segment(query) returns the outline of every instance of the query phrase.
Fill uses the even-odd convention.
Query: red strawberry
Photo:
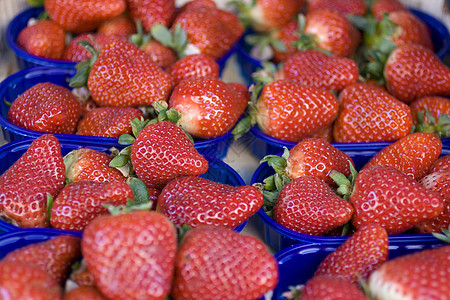
[[[136,33],[136,27],[135,23],[131,17],[127,14],[122,14],[112,19],[102,22],[97,29],[97,33],[101,35],[111,36],[116,38],[127,39],[133,34]]]
[[[55,197],[64,186],[65,182],[65,168],[61,151],[60,144],[54,135],[46,134],[33,141],[25,153],[4,173],[0,176],[0,209],[5,217],[12,222],[16,223],[21,227],[48,227],[49,223],[47,216],[47,194]]]
[[[84,286],[82,286],[71,290],[67,292],[64,296],[63,300],[87,300],[85,299],[94,300],[104,300],[108,299],[104,297],[96,288]]]
[[[90,31],[96,29],[103,21],[111,19],[119,15],[125,11],[126,7],[126,0],[93,0],[79,1],[75,2],[71,0],[45,0],[44,7],[51,19],[62,26],[67,31],[75,33],[80,33]]]
[[[307,13],[315,10],[320,9],[326,8],[334,10],[344,14],[349,14],[363,16],[366,12],[366,4],[364,0],[309,0],[307,7]]]
[[[199,175],[205,173],[208,168],[208,163],[204,157],[198,153],[193,144],[180,127],[170,122],[164,121],[147,125],[140,132],[132,146],[131,155],[131,162],[137,175],[148,187],[157,188],[163,188],[165,184],[174,178],[185,175]]]
[[[429,49],[433,50],[434,47],[431,38],[430,30],[424,21],[423,21],[410,12],[408,11],[394,11],[389,14],[389,19],[400,27],[396,28],[391,38],[396,46],[400,46],[410,44],[418,44],[423,46]]]
[[[152,39],[149,42],[144,44],[140,48],[151,57],[152,61],[162,68],[167,68],[176,62],[178,59],[176,52],[169,47],[165,46],[156,40]]]
[[[370,10],[375,17],[376,19],[381,20],[386,13],[388,14],[397,11],[409,11],[408,9],[401,1],[397,0],[377,0],[372,3]]]
[[[134,198],[133,193],[129,185],[124,182],[117,181],[109,182],[102,182],[86,180],[72,183],[63,188],[55,199],[51,209],[50,220],[52,227],[59,229],[77,231],[83,231],[87,224],[100,215],[108,214],[108,210],[103,204],[108,204],[118,206],[127,204],[128,199],[133,200]]]
[[[419,112],[423,113],[424,123],[430,123],[430,120],[427,119],[427,115],[425,113],[427,109],[435,119],[435,120],[439,120],[442,114],[450,115],[450,99],[445,97],[433,96],[429,96],[420,98],[410,103],[410,107],[413,119],[415,125],[419,125],[419,120],[418,116]]]
[[[90,180],[102,182],[125,181],[124,175],[118,169],[108,166],[112,159],[108,154],[94,149],[86,148],[81,148],[72,151],[65,156],[64,157],[64,162],[66,169],[65,173],[66,175],[66,180],[68,184],[74,182],[86,180]]]
[[[92,274],[87,267],[84,259],[82,259],[80,265],[74,271],[70,276],[70,279],[74,281],[78,286],[95,287],[95,283]]]
[[[274,30],[272,33],[273,38],[279,41],[283,46],[279,50],[272,45],[273,56],[272,60],[277,63],[286,61],[290,56],[299,51],[296,45],[302,33],[299,30],[299,20],[294,20],[279,28]]]
[[[33,25],[24,28],[19,34],[17,40],[17,44],[30,54],[41,57],[53,59],[61,59],[64,51],[65,43],[65,31],[60,25],[50,20],[42,20]]]
[[[340,94],[340,110],[338,115],[334,124],[333,133],[335,141],[339,143],[358,142],[387,141],[393,141],[405,136],[410,133],[412,125],[412,119],[409,107],[383,90],[370,84],[356,83],[345,88]]]
[[[195,137],[204,138],[210,138],[220,136],[228,132],[237,122],[239,118],[244,112],[248,103],[248,96],[235,92],[235,87],[229,87],[228,84],[219,79],[212,78],[200,77],[198,78],[190,78],[182,81],[176,86],[171,95],[169,101],[169,106],[179,112],[182,115],[178,122],[183,129]],[[243,85],[242,89],[246,89]]]
[[[131,121],[136,118],[141,119],[143,115],[142,111],[136,108],[130,107],[99,107],[87,113],[80,121],[77,128],[77,134],[94,136],[113,137],[119,137],[123,134],[129,134],[132,132]]]
[[[217,62],[210,57],[204,54],[193,54],[180,59],[168,68],[169,73],[177,85],[181,80],[193,77],[195,78],[200,77],[204,77],[219,78],[219,66]]]
[[[196,176],[185,176],[176,178],[168,183],[164,188],[158,198],[157,206],[157,210],[165,215],[177,226],[181,226],[185,224],[194,227],[204,224],[218,226],[235,227],[243,223],[259,209],[263,204],[263,194],[254,187],[248,186],[243,186],[237,187],[219,183]]]
[[[313,138],[319,138],[324,140],[330,143],[334,142],[333,133],[333,124],[329,124],[331,125],[327,126],[311,135],[310,137]]]
[[[447,280],[450,275],[450,246],[443,246],[435,249],[422,250],[415,253],[393,259],[385,263],[372,273],[368,282],[370,293],[377,299],[392,299],[392,297],[398,297],[395,299],[448,299],[450,292],[450,287]]]
[[[429,190],[407,175],[391,166],[379,165],[364,169],[356,178],[353,191],[350,197],[350,202],[353,206],[355,210],[352,221],[353,225],[358,229],[365,225],[372,223],[376,223],[384,227],[389,234],[395,234],[400,233],[409,229],[421,222],[437,216],[442,212],[444,204],[444,199],[437,193]]]
[[[141,22],[145,30],[149,32],[152,26],[156,24],[160,24],[168,27],[171,23],[175,13],[175,0],[127,0],[128,6],[129,11],[132,18]]]
[[[8,112],[7,120],[16,125],[27,129],[41,132],[74,134],[78,121],[81,116],[81,104],[69,89],[49,82],[43,83],[38,83],[21,94],[18,98],[14,100]]]
[[[102,216],[98,217],[88,224],[83,234],[82,245],[82,253],[87,265],[95,280],[96,286],[108,299],[112,298],[117,299],[121,298],[132,299],[164,299],[169,295],[172,281],[177,244],[175,230],[171,222],[163,215],[155,212],[145,211],[134,211],[134,212],[113,216]]]
[[[14,261],[24,263],[40,269],[46,272],[55,280],[60,284],[64,284],[67,277],[71,269],[72,264],[81,256],[81,249],[80,238],[72,235],[61,235],[43,242],[35,243],[15,250],[7,254],[2,261]]]
[[[62,298],[62,289],[54,278],[50,274],[39,268],[26,263],[11,261],[0,261],[0,287],[2,299],[24,299],[47,300],[58,300]]]
[[[188,231],[183,238],[176,256],[175,273],[172,294],[175,299],[194,299],[199,300],[215,298],[219,295],[221,299],[258,299],[275,287],[278,281],[279,273],[276,261],[268,251],[263,243],[254,237],[241,235],[229,229],[221,227],[201,226]]]
[[[439,193],[444,199],[444,208],[442,212],[439,216],[423,222],[417,225],[416,228],[417,230],[422,233],[441,232],[442,228],[449,228],[450,224],[450,170],[443,170],[431,173],[421,179],[420,183],[428,189],[432,190]]]
[[[327,256],[320,264],[315,272],[315,276],[324,275],[334,275],[342,277],[354,283],[358,283],[359,277],[367,279],[371,273],[388,259],[388,234],[384,228],[375,224],[370,224],[360,228],[341,245],[334,251]]]
[[[316,50],[308,50],[298,52],[289,57],[284,63],[278,75],[280,79],[285,79],[295,81],[305,85],[313,86],[319,88],[324,88],[338,92],[349,85],[357,82],[359,73],[357,64],[353,60],[343,57],[332,56]]]
[[[353,208],[348,202],[337,195],[322,179],[310,176],[301,176],[283,187],[274,208],[274,220],[278,223],[294,231],[306,234],[315,235],[322,235],[335,228],[345,224],[351,219],[353,212]]]
[[[357,285],[341,277],[337,276],[322,275],[315,276],[307,281],[301,293],[301,300],[325,300],[329,299],[338,300],[368,300],[368,299]]]
[[[444,155],[437,159],[430,169],[429,173],[431,173],[443,170],[450,170],[450,155]]]
[[[442,142],[436,135],[429,133],[414,133],[408,135],[385,147],[372,157],[366,164],[363,169],[376,165],[388,165],[396,168],[415,180],[418,180],[426,175],[435,161],[437,160],[441,153],[442,149]]]
[[[431,95],[446,95],[450,94],[450,68],[445,65],[439,59],[431,50],[419,45],[406,45],[395,48],[389,56],[384,68],[384,75],[388,91],[395,97],[404,102],[409,103],[418,98]]]
[[[77,36],[73,39],[71,41],[64,50],[63,54],[62,59],[74,62],[80,62],[86,60],[91,59],[92,55],[90,52],[77,42],[83,41],[87,41],[93,45],[98,52],[99,50],[111,40],[117,38],[115,37],[106,35],[98,33],[84,33]]]

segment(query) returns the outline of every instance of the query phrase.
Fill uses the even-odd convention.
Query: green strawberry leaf
[[[117,215],[134,211],[139,210],[150,210],[151,208],[151,203],[136,204],[135,202],[130,199],[128,199],[127,205],[122,205],[116,206],[109,204],[107,204],[103,203],[102,205],[106,208],[107,208],[110,214],[114,216]]]
[[[70,81],[69,86],[76,88],[87,87],[87,83],[89,76],[91,70],[94,63],[98,57],[98,52],[92,44],[89,41],[83,40],[77,43],[82,46],[91,53],[91,58],[87,60],[77,63],[75,67],[77,71],[74,77]],[[91,40],[95,40],[92,37]]]
[[[148,189],[144,182],[141,180],[135,177],[133,177],[130,182],[129,184],[133,192],[135,205],[136,204],[138,205],[142,204],[150,202],[149,201],[149,194]]]
[[[112,159],[109,164],[110,167],[119,168],[124,167],[130,161],[130,157],[129,155],[125,155],[119,154]]]
[[[278,200],[279,196],[279,192],[277,191],[272,191],[264,190],[263,193],[264,200],[264,204],[263,205],[268,208],[273,208]]]
[[[163,45],[166,46],[171,47],[169,46],[173,45],[174,39],[173,39],[171,31],[165,26],[161,24],[156,24],[152,26],[150,31],[154,39],[155,39]]]
[[[442,241],[450,244],[450,224],[448,228],[449,229],[443,228],[441,229],[443,233],[437,233],[433,232],[432,235],[436,238]]]
[[[119,144],[124,145],[128,145],[133,144],[133,143],[135,140],[135,138],[129,134],[122,134],[119,138]]]
[[[27,0],[27,2],[30,6],[37,7],[42,7],[44,4],[44,0]]]
[[[50,220],[51,218],[51,211],[54,201],[53,197],[52,196],[50,193],[47,193],[47,219]]]
[[[247,117],[242,118],[235,126],[232,131],[233,139],[236,140],[240,139],[245,133],[247,133],[254,124],[252,124],[253,122],[251,117],[249,116],[245,116]]]

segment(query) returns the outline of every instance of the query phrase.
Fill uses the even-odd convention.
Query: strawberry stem
[[[49,193],[47,193],[47,217],[49,221],[51,218],[51,211],[54,201],[53,196]]]
[[[70,81],[69,86],[76,88],[87,87],[87,83],[91,69],[98,56],[98,52],[92,44],[87,41],[83,40],[77,43],[82,46],[91,53],[91,58],[87,60],[79,62],[75,67],[77,71],[74,77]],[[91,40],[94,41],[94,40],[91,36]]]

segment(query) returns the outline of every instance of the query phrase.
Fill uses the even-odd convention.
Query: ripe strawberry
[[[59,229],[75,231],[83,231],[87,224],[100,215],[108,214],[108,210],[103,204],[108,204],[118,206],[127,204],[128,199],[134,200],[133,192],[128,184],[119,181],[103,182],[85,180],[72,183],[63,188],[55,199],[51,208],[50,220],[52,227]]]
[[[169,101],[169,106],[179,112],[181,116],[178,122],[181,127],[190,134],[196,137],[203,138],[210,138],[220,136],[228,132],[237,122],[239,118],[244,112],[248,103],[248,96],[235,92],[235,86],[231,87],[226,83],[219,79],[203,77],[191,78],[182,81],[176,86],[171,95]],[[243,90],[247,89],[242,85]]]
[[[140,48],[151,57],[152,61],[162,68],[167,68],[173,64],[178,60],[177,54],[170,48],[166,46],[155,40],[151,40]]]
[[[81,105],[73,94],[67,88],[48,82],[43,83],[38,83],[27,90],[14,100],[9,110],[7,119],[12,123],[23,128],[41,132],[74,134],[78,121],[81,115]]]
[[[426,96],[428,97],[423,97],[416,100],[409,104],[413,119],[414,125],[420,124],[418,116],[419,112],[422,112],[423,116],[423,121],[426,123],[432,123],[427,118],[426,110],[428,110],[436,121],[440,119],[441,115],[445,114],[450,115],[450,99],[445,97],[433,96]]]
[[[324,275],[334,275],[342,277],[353,283],[358,283],[358,278],[367,279],[371,273],[388,259],[388,234],[384,228],[376,224],[369,224],[359,229],[334,251],[329,254],[320,264],[315,272],[315,276]]]
[[[82,286],[91,287],[95,288],[95,283],[92,274],[87,267],[84,259],[82,259],[81,262],[75,270],[70,275],[70,279],[74,281],[78,286]]]
[[[40,269],[47,273],[60,284],[63,285],[68,276],[72,265],[81,255],[81,249],[80,238],[72,235],[60,235],[46,241],[32,244],[17,249],[7,254],[2,261],[14,261],[24,263]]]
[[[25,153],[10,167],[0,176],[0,209],[4,217],[22,227],[48,227],[49,221],[47,218],[47,194],[55,197],[64,186],[65,182],[65,168],[60,145],[55,136],[49,134],[45,134],[33,141]]]
[[[264,244],[254,237],[241,235],[229,229],[221,227],[202,226],[189,230],[183,237],[177,253],[175,265],[175,275],[172,294],[175,299],[211,299],[220,295],[220,299],[258,299],[275,287],[278,281],[279,273],[276,261],[266,248]]]
[[[94,277],[97,288],[108,298],[121,299],[165,299],[170,292],[173,275],[177,244],[175,230],[172,224],[164,215],[149,211],[134,211],[134,212],[111,216],[101,216],[96,218],[85,228],[82,241],[82,253],[88,268]]]
[[[168,68],[168,72],[171,76],[175,82],[175,85],[179,83],[181,80],[194,77],[194,78],[203,77],[219,78],[219,65],[215,60],[208,56],[204,54],[193,54],[184,57],[178,60]]]
[[[26,263],[14,261],[0,261],[0,287],[2,299],[24,299],[47,300],[58,300],[62,298],[62,289],[53,277],[43,270],[39,268]]]
[[[360,172],[356,179],[353,191],[350,197],[350,202],[353,206],[355,210],[352,221],[353,225],[358,229],[367,224],[374,223],[378,224],[384,227],[389,234],[398,234],[411,228],[421,222],[439,215],[443,211],[444,199],[437,193],[429,190],[407,175],[391,166],[380,165],[367,168]]]
[[[85,299],[94,300],[106,300],[107,298],[102,295],[96,288],[84,286],[82,286],[71,290],[67,292],[64,296],[63,300],[87,300]]]
[[[19,34],[17,40],[17,44],[30,54],[41,57],[53,59],[61,59],[64,51],[65,43],[65,31],[60,25],[50,20],[42,20],[33,25],[24,28]]]
[[[335,228],[345,224],[351,219],[353,212],[353,208],[348,202],[337,195],[322,179],[310,176],[301,176],[283,187],[274,208],[274,220],[281,225],[297,232],[313,235],[322,235]]]
[[[136,33],[136,27],[135,23],[131,17],[127,14],[122,14],[112,19],[102,22],[97,29],[97,33],[101,35],[112,36],[116,38],[127,39],[133,34]]]
[[[424,21],[423,21],[410,12],[408,11],[403,11],[394,11],[389,14],[389,19],[393,22],[398,26],[395,30],[391,38],[396,46],[400,46],[410,44],[418,44],[423,46],[431,50],[434,48],[431,38],[430,30]]]
[[[193,144],[180,127],[170,122],[164,121],[147,125],[142,129],[133,143],[131,153],[131,162],[138,178],[142,180],[148,187],[155,188],[163,188],[165,184],[174,178],[185,175],[199,175],[205,173],[208,168],[208,163],[204,157],[198,153]]]
[[[438,248],[418,251],[418,252],[393,259],[385,263],[372,273],[368,282],[370,293],[377,299],[389,299],[393,297],[397,297],[397,299],[448,299],[450,292],[450,287],[447,280],[450,275],[450,246],[442,246]]]
[[[450,155],[444,155],[440,157],[433,163],[433,164],[429,172],[430,173],[431,173],[444,170],[450,170]]]
[[[167,27],[171,24],[173,18],[175,13],[175,0],[127,0],[128,6],[129,11],[132,18],[141,22],[144,28],[148,32],[150,32],[152,26],[156,24],[161,24]]]
[[[326,8],[330,9],[335,10],[343,14],[349,14],[363,16],[366,12],[366,4],[364,0],[309,0],[307,7],[307,13],[318,9],[322,9]]]
[[[94,136],[113,137],[117,138],[124,134],[129,134],[132,132],[131,121],[136,118],[141,119],[143,115],[142,111],[137,108],[131,107],[99,107],[89,112],[79,121],[77,129],[77,134]]]
[[[363,169],[376,165],[388,165],[394,167],[413,179],[418,180],[426,175],[435,161],[437,160],[441,153],[442,149],[442,142],[437,136],[431,133],[412,133],[385,147],[372,157],[366,164]]]
[[[158,198],[157,206],[157,210],[167,216],[175,225],[180,227],[185,224],[195,228],[201,224],[230,227],[233,228],[243,223],[259,209],[263,204],[263,196],[261,192],[254,187],[248,186],[243,186],[237,187],[219,183],[196,176],[184,176],[173,179],[165,186]]]
[[[387,141],[393,141],[405,136],[410,133],[412,125],[412,119],[409,107],[385,91],[371,84],[357,83],[347,87],[341,92],[339,97],[340,103],[340,110],[338,115],[334,124],[333,133],[335,141],[339,143],[358,142]]]
[[[323,275],[315,276],[307,281],[301,293],[301,300],[325,300],[329,299],[338,300],[368,300],[368,299],[357,285],[343,278],[338,276]]]
[[[285,79],[295,81],[300,83],[306,85],[333,90],[337,92],[341,91],[344,87],[357,82],[359,75],[358,67],[354,60],[343,57],[332,56],[316,50],[307,50],[298,52],[292,55],[284,62],[282,67],[278,74],[278,79]]]
[[[100,182],[125,181],[124,175],[118,169],[108,166],[112,159],[112,157],[105,153],[94,149],[86,148],[82,148],[73,150],[64,157],[66,180],[68,184],[75,182],[86,180],[91,180]]]
[[[397,0],[377,0],[372,3],[372,4],[370,8],[371,13],[374,15],[377,20],[381,20],[386,13],[389,14],[396,11],[409,11],[408,9],[401,1]]]
[[[98,33],[82,33],[71,40],[70,42],[64,50],[62,57],[62,59],[74,62],[79,62],[91,59],[92,55],[90,52],[77,42],[83,41],[87,41],[93,45],[98,52],[110,41],[116,37],[106,35]]]
[[[431,95],[446,95],[450,94],[450,68],[445,65],[439,59],[432,51],[419,45],[406,45],[395,48],[389,56],[384,68],[384,75],[388,91],[395,97],[408,104],[418,98]]]
[[[316,132],[309,137],[314,138],[319,138],[324,140],[330,143],[332,143],[334,142],[333,133],[333,124],[331,124]]]
[[[287,60],[290,56],[299,51],[296,45],[301,35],[299,28],[299,20],[294,20],[281,27],[273,30],[272,35],[275,40],[279,41],[283,45],[277,49],[274,44],[270,46],[273,52],[273,56],[272,60],[277,63],[283,62]],[[301,50],[306,50],[305,48]]]
[[[103,21],[111,19],[121,14],[125,11],[127,5],[125,0],[95,0],[79,1],[75,2],[70,0],[44,0],[44,7],[51,19],[62,26],[67,31],[75,33],[80,33],[95,30]]]

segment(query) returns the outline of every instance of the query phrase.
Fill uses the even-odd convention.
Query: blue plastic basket
[[[209,165],[208,171],[200,177],[202,177],[217,182],[234,186],[244,186],[245,183],[241,176],[231,167],[219,159],[205,155]],[[0,165],[0,175],[2,174],[20,158],[26,151],[34,139],[22,139],[22,140],[9,143],[0,147],[0,161],[2,162]],[[63,156],[69,153],[70,151],[81,148],[89,148],[108,153],[110,148],[115,145],[102,145],[89,143],[85,143],[61,141],[61,151]],[[0,219],[0,232],[5,232],[25,230],[14,225],[6,222]],[[47,232],[64,233],[69,233],[81,235],[81,233],[72,233],[74,232],[47,228]],[[247,222],[244,223],[236,227],[235,231],[240,232],[245,226]]]
[[[282,226],[260,209],[257,213],[256,223],[258,228],[266,243],[272,247],[276,252],[293,245],[301,243],[312,243],[326,245],[333,243],[341,243],[346,240],[349,236],[316,236],[300,233]],[[356,170],[360,170],[374,155],[384,148],[382,146],[362,148],[363,147],[353,147],[347,146],[343,147],[335,146],[340,150],[348,154],[353,160]],[[436,239],[430,234],[414,234],[407,233],[389,236],[392,240],[397,242],[404,241],[431,241]],[[251,184],[258,183],[262,183],[264,179],[276,173],[265,161],[255,171],[251,179]],[[450,155],[450,147],[443,147],[441,155]]]

